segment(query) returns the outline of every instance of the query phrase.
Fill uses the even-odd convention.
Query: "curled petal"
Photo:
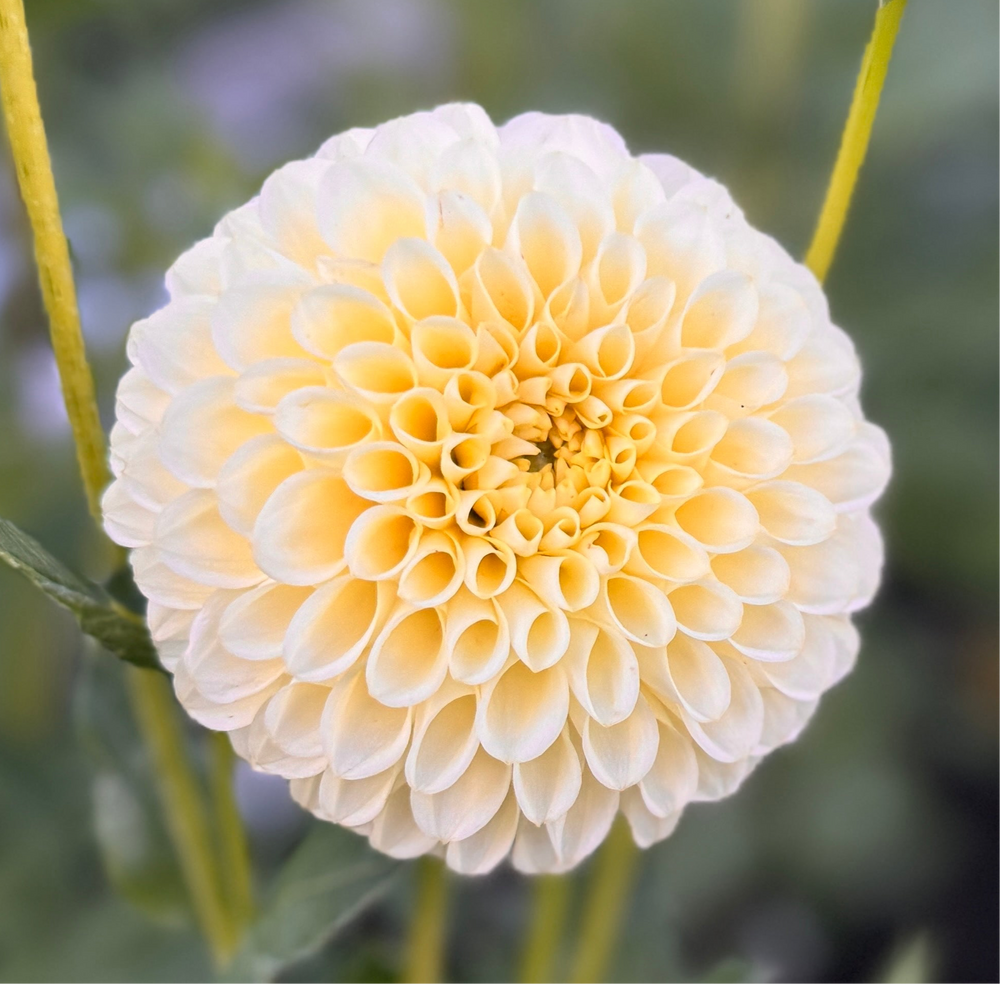
[[[363,779],[385,771],[399,761],[405,751],[411,737],[413,710],[406,707],[388,707],[370,695],[363,673],[353,673],[342,679],[332,690],[326,703],[321,722],[321,737],[332,775],[347,779]]]
[[[574,696],[588,714],[600,724],[609,727],[627,718],[632,712],[639,694],[639,667],[634,650],[617,634],[596,623],[573,618],[570,622],[571,640],[565,663],[569,682]]]
[[[477,721],[477,730],[484,749],[496,758],[506,762],[522,762],[538,758],[558,737],[566,722],[569,706],[569,690],[565,674],[559,665],[535,673],[523,663],[515,661],[501,674],[483,686]]]
[[[410,803],[410,789],[403,783],[396,787],[387,800],[386,805],[373,822],[369,836],[371,845],[389,856],[399,859],[408,859],[428,853],[438,845],[437,839],[424,833],[415,822]]]
[[[417,825],[427,834],[443,842],[460,841],[480,831],[497,813],[507,796],[510,787],[511,767],[491,756],[481,747],[461,777],[446,790],[433,794],[422,793],[415,790],[411,792],[411,805]]]
[[[445,856],[448,866],[459,873],[469,875],[483,875],[493,870],[509,853],[517,830],[519,814],[517,800],[512,792],[508,792],[506,799],[492,819],[480,830],[466,838],[449,842]]]
[[[581,788],[582,772],[579,756],[570,738],[568,729],[564,728],[558,739],[541,755],[529,761],[519,761],[513,765],[513,786],[521,811],[528,820],[537,825],[551,822],[565,815],[576,799]]]
[[[509,656],[510,640],[506,618],[496,600],[483,600],[463,588],[451,601],[447,607],[445,645],[449,655],[449,668],[454,679],[472,685],[484,683],[495,676],[503,667]]]
[[[262,570],[275,580],[289,584],[306,585],[322,583],[345,568],[345,543],[352,524],[371,504],[356,496],[342,478],[321,468],[297,473],[281,483],[267,500],[257,518],[253,533],[253,555]]]
[[[440,699],[432,699],[418,718],[405,767],[406,779],[412,788],[428,794],[439,792],[454,784],[470,765],[479,747],[479,741],[476,731],[477,697],[475,693],[449,692]]]
[[[274,418],[274,425],[281,437],[291,445],[322,460],[338,461],[351,451],[377,439],[381,433],[382,425],[373,407],[357,395],[324,387],[304,387],[289,394],[278,403]]]
[[[401,238],[391,245],[382,260],[382,270],[387,292],[395,307],[415,322],[436,315],[454,317],[459,313],[458,283],[445,257],[424,240],[415,238]]]
[[[155,537],[162,561],[178,574],[203,584],[224,588],[250,587],[263,580],[263,575],[255,563],[248,541],[225,524],[219,512],[216,496],[206,490],[194,489],[176,499],[159,514],[155,528]]]
[[[288,625],[282,647],[286,666],[297,678],[305,680],[328,680],[344,672],[354,664],[383,624],[394,601],[394,593],[390,585],[361,580],[341,575],[324,584],[301,605]]]
[[[410,707],[426,699],[438,689],[444,680],[448,670],[448,654],[444,645],[444,630],[440,613],[434,608],[415,609],[401,602],[372,644],[366,667],[366,678],[371,696],[389,707]]]
[[[646,701],[640,696],[631,714],[624,720],[609,727],[598,724],[593,718],[587,718],[582,733],[583,747],[588,765],[598,781],[612,789],[622,790],[639,782],[651,768],[656,757],[659,734],[656,720]]]

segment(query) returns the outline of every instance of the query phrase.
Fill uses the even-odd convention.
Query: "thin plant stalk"
[[[533,903],[528,938],[524,952],[520,980],[526,984],[545,984],[558,979],[556,966],[569,906],[570,881],[565,875],[539,875],[533,881]]]
[[[221,863],[221,879],[228,903],[228,907],[237,933],[251,921],[254,909],[251,869],[247,839],[234,794],[233,771],[236,759],[228,734],[215,732],[208,735],[210,759],[209,767],[210,789]]]
[[[831,265],[846,219],[858,174],[865,158],[878,105],[900,23],[908,0],[889,0],[878,7],[872,36],[865,50],[836,160],[812,241],[804,261],[820,282],[824,281]]]
[[[624,817],[619,816],[598,853],[588,887],[579,932],[579,939],[570,980],[576,984],[587,984],[604,981],[617,945],[619,932],[630,902],[633,879],[639,853]]]
[[[221,889],[221,875],[199,784],[185,751],[185,741],[170,684],[161,674],[128,667],[127,678],[132,704],[153,760],[165,817],[197,918],[217,964],[224,965],[234,951],[237,941],[237,929]]]
[[[821,283],[826,278],[842,232],[859,171],[864,160],[894,44],[907,0],[883,0],[877,10],[873,32],[865,51],[840,146],[812,242],[804,261]],[[617,932],[628,900],[637,851],[624,822],[620,818],[599,853],[584,910],[572,981],[591,982],[603,980],[616,943]]]
[[[62,225],[53,174],[37,96],[22,0],[0,0],[0,98],[17,179],[30,223],[43,301],[49,320],[51,338],[89,510],[99,526],[101,521],[100,494],[110,479],[105,452],[105,442],[98,415],[92,376],[86,358],[67,242]]]
[[[419,859],[416,865],[417,892],[409,929],[402,981],[408,984],[439,984],[443,980],[447,917],[447,874],[443,863],[437,858],[426,856]]]
[[[106,459],[106,444],[98,413],[92,374],[86,356],[71,266],[38,99],[22,0],[0,0],[0,98],[17,178],[31,227],[42,295],[50,325],[50,333],[88,505],[96,524],[101,527],[100,496],[110,477]],[[213,848],[203,794],[192,762],[187,756],[170,686],[160,674],[128,667],[129,692],[143,737],[157,765],[157,777],[172,839],[203,932],[217,961],[222,961],[234,951],[240,923],[227,908]],[[239,820],[236,813],[225,820],[230,833]]]

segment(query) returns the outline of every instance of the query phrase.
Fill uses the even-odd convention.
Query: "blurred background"
[[[834,316],[855,338],[865,369],[865,408],[894,441],[895,479],[878,510],[888,538],[888,574],[877,603],[862,616],[864,644],[857,670],[829,696],[801,741],[772,755],[733,800],[690,808],[674,837],[646,853],[611,980],[997,980],[998,11],[995,0],[910,0],[851,216],[827,287]],[[329,134],[458,98],[481,102],[497,122],[527,109],[588,112],[615,124],[635,152],[665,149],[726,183],[753,222],[801,256],[811,235],[875,9],[875,0],[526,0],[482,3],[423,0],[240,2],[196,0],[26,0],[38,82],[102,409],[109,424],[129,324],[164,303],[163,270],[226,211],[248,199],[277,164],[310,154]],[[117,727],[123,707],[80,708],[81,643],[72,620],[5,568],[0,573],[0,974],[5,980],[202,980],[212,973],[201,943],[169,897],[142,911],[112,889],[98,847],[118,835],[95,775],[93,728]],[[29,251],[26,223],[4,146],[0,162],[0,510],[65,560],[92,575],[103,575],[86,515]],[[527,914],[528,884],[509,870],[454,885],[449,970],[452,980],[507,980]],[[394,980],[409,885],[395,893],[293,976],[305,980]],[[237,785],[262,883],[307,827],[280,783],[240,772]]]

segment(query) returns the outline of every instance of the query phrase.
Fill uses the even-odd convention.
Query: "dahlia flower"
[[[859,644],[850,616],[872,599],[882,566],[882,544],[869,510],[890,475],[888,440],[859,408],[860,365],[813,276],[771,239],[751,228],[724,188],[669,155],[631,156],[616,131],[588,117],[525,114],[497,129],[476,105],[451,105],[332,137],[313,157],[283,166],[168,271],[169,304],[131,329],[112,438],[113,483],[103,499],[108,533],[130,553],[152,634],[184,708],[207,728],[228,731],[236,751],[256,768],[288,778],[294,799],[321,818],[355,829],[380,850],[400,859],[438,851],[458,872],[486,872],[507,856],[525,873],[569,870],[601,843],[620,809],[642,847],[668,836],[687,803],[730,795],[765,754],[799,734],[823,693],[851,669]]]

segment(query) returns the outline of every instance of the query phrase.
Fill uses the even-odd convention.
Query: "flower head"
[[[108,532],[132,551],[136,582],[149,600],[149,626],[187,712],[208,727],[229,731],[237,751],[257,768],[289,778],[294,798],[320,817],[357,829],[378,849],[401,858],[439,850],[458,871],[485,872],[509,854],[524,872],[570,869],[600,844],[620,808],[642,846],[669,835],[686,803],[729,795],[765,753],[798,735],[823,692],[851,668],[859,643],[849,617],[873,596],[883,553],[869,510],[889,476],[888,442],[858,407],[859,366],[849,339],[833,324],[817,281],[773,241],[750,227],[723,187],[667,155],[631,157],[616,131],[587,117],[524,114],[497,130],[478,106],[452,105],[333,137],[314,157],[284,166],[168,271],[169,305],[132,327],[111,445],[116,480],[103,499]]]

